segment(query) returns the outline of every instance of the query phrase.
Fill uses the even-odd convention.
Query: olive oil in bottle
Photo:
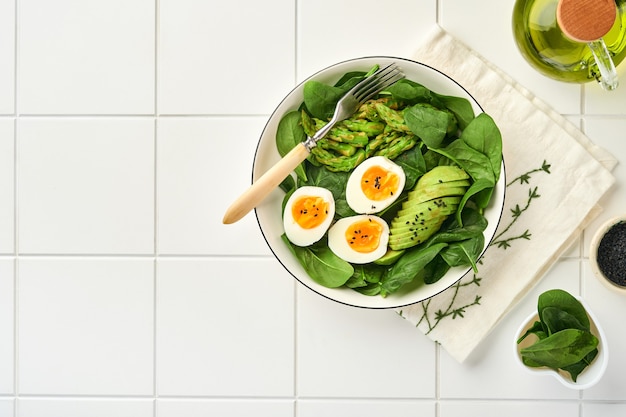
[[[600,75],[591,51],[585,43],[575,42],[566,37],[558,26],[556,15],[558,0],[517,0],[514,7],[513,16],[513,26],[514,36],[518,47],[524,58],[541,73],[556,80],[577,83],[583,83],[597,79]],[[617,13],[615,22],[610,30],[603,38],[615,65],[622,61],[626,55],[626,0],[616,0]]]

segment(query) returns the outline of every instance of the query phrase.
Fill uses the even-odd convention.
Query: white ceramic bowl
[[[558,371],[545,367],[541,367],[537,368],[526,366],[522,361],[520,350],[530,345],[535,342],[536,336],[530,335],[520,343],[517,345],[517,341],[538,319],[537,311],[531,314],[523,321],[515,335],[514,343],[515,345],[515,355],[517,363],[527,372],[534,375],[554,378],[568,388],[580,390],[589,388],[599,382],[606,370],[608,364],[609,352],[606,336],[599,322],[584,300],[579,297],[575,298],[581,302],[587,313],[590,320],[590,331],[599,339],[598,352],[596,357],[592,362],[582,373],[578,375],[576,383],[572,380],[569,374],[563,371]]]
[[[277,259],[298,281],[317,293],[328,298],[347,305],[369,308],[395,308],[423,301],[445,290],[472,270],[468,267],[457,267],[452,269],[436,283],[429,285],[423,285],[408,292],[400,292],[385,297],[363,295],[351,289],[345,288],[327,288],[318,284],[311,279],[281,239],[283,228],[281,217],[281,205],[284,195],[282,190],[276,188],[256,209],[256,216],[262,233],[269,247]],[[311,79],[333,84],[344,74],[351,71],[367,71],[377,64],[383,66],[394,61],[401,67],[407,78],[421,84],[437,93],[467,98],[472,103],[476,115],[483,112],[480,106],[462,86],[441,72],[431,67],[414,61],[393,57],[366,57],[341,62],[324,69],[313,75],[293,89],[275,109],[261,135],[256,152],[253,167],[253,182],[280,159],[276,146],[275,139],[278,123],[284,114],[298,108],[303,100],[303,84]],[[501,176],[485,214],[489,224],[484,234],[487,248],[495,233],[503,208],[506,181],[503,162]]]
[[[596,231],[591,241],[589,256],[590,264],[595,276],[609,289],[618,293],[626,295],[626,286],[621,286],[608,279],[600,269],[597,260],[598,246],[599,248],[600,243],[607,232],[615,225],[621,222],[626,222],[626,215],[622,215],[613,217],[604,222]]]

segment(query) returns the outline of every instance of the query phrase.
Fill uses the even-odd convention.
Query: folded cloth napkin
[[[476,274],[470,273],[453,286],[431,299],[397,310],[400,315],[442,346],[456,361],[463,362],[506,314],[539,280],[599,212],[598,201],[615,181],[611,171],[617,162],[610,154],[594,144],[576,127],[500,70],[441,28],[436,26],[417,50],[414,59],[442,71],[462,85],[495,121],[501,130],[506,174],[506,188],[504,210],[495,238],[485,252]]]

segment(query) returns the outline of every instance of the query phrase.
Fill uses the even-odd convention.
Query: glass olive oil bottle
[[[600,75],[591,51],[586,44],[573,41],[566,37],[557,24],[556,11],[559,0],[517,0],[514,7],[513,16],[513,27],[514,35],[517,45],[525,59],[541,73],[556,80],[577,83],[582,83],[597,79]],[[616,0],[617,12],[615,23],[607,35],[603,37],[613,61],[616,67],[626,56],[626,0]]]

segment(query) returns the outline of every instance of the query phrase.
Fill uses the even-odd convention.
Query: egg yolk
[[[327,216],[328,212],[329,203],[321,197],[317,196],[303,196],[294,201],[292,208],[292,215],[297,224],[304,229],[311,229],[317,227],[323,223]]]
[[[392,172],[387,170],[380,166],[372,166],[366,170],[361,179],[361,188],[365,196],[369,199],[375,201],[379,201],[384,200],[394,195],[398,190],[400,180],[399,176]]]
[[[361,253],[370,253],[378,248],[380,241],[380,237],[383,231],[383,226],[377,222],[369,219],[353,222],[346,230],[345,235],[346,240],[354,251]]]

